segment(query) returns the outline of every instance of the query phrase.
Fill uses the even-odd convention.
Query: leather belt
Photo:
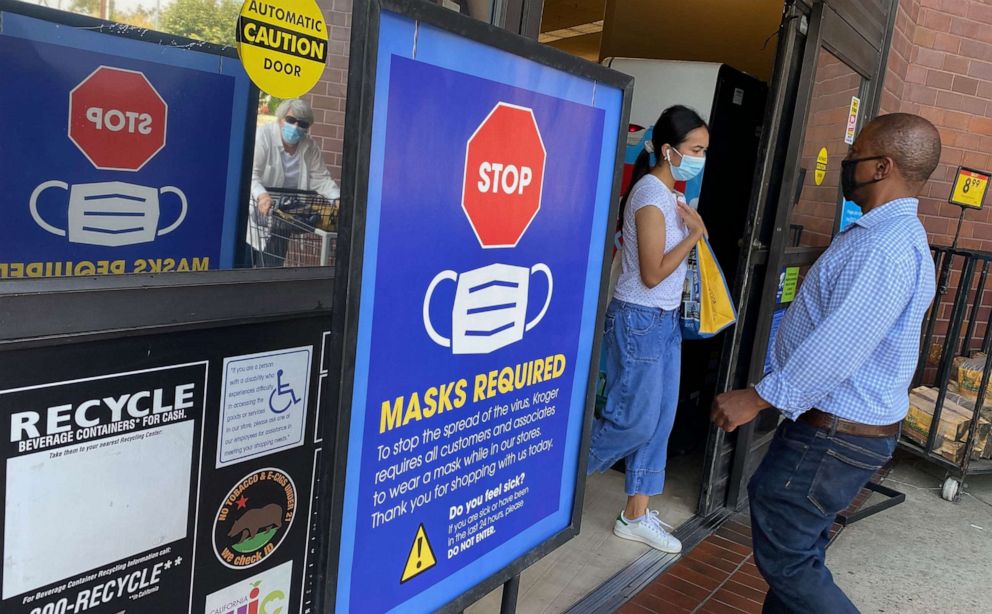
[[[851,421],[839,418],[833,415],[814,408],[807,411],[800,415],[798,421],[820,429],[830,430],[835,428],[835,432],[849,435],[865,437],[888,437],[898,435],[902,423],[897,423],[886,425],[870,425]]]

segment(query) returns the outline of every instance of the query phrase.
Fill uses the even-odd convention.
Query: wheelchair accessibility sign
[[[313,346],[307,346],[225,358],[223,368],[224,376],[221,403],[221,419],[218,431],[217,466],[219,468],[302,445],[307,417],[309,383],[313,351]]]
[[[277,382],[269,397],[269,408],[272,413],[281,414],[285,412],[302,401],[297,395],[291,384],[283,381],[284,371],[280,368],[277,372]]]

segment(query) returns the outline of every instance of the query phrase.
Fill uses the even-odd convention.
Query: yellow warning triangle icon
[[[423,523],[421,523],[418,529],[409,553],[400,582],[404,583],[422,573],[435,566],[437,561],[427,536]]]

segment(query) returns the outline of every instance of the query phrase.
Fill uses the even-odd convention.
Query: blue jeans
[[[665,311],[613,300],[607,311],[605,329],[606,363],[606,406],[594,422],[589,453],[588,473],[606,471],[621,459],[626,459],[625,494],[655,495],[663,492],[668,442],[678,405],[682,337],[678,311]]]
[[[846,509],[875,472],[892,457],[897,437],[870,438],[839,434],[802,423],[785,420],[777,429],[767,454],[748,485],[755,562],[770,587],[766,596],[763,613],[837,614],[856,613],[857,609],[834,581],[825,564],[825,550],[835,516]]]

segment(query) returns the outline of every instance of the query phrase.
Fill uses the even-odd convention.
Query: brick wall
[[[921,199],[921,214],[933,243],[947,246],[951,243],[960,209],[946,203],[956,169],[961,165],[987,170],[992,166],[992,0],[901,0],[882,100],[882,112],[902,111],[922,115],[934,123],[941,132],[943,151],[940,165],[932,177]],[[965,248],[992,251],[992,208],[968,213],[958,245]]]
[[[901,0],[887,70],[881,103],[881,112],[910,112],[926,117],[940,129],[943,148],[941,163],[921,195],[920,213],[933,245],[951,245],[961,209],[946,202],[956,170],[960,165],[989,170],[992,165],[992,0]],[[968,211],[958,245],[967,249],[992,251],[992,207],[986,199],[986,211]],[[974,350],[981,341],[989,320],[992,292],[987,288],[982,297],[976,295],[977,280],[971,286],[969,304],[979,303],[975,341],[969,347]],[[960,266],[956,262],[947,293],[938,304],[938,344],[947,330],[954,297],[958,289]],[[970,320],[970,309],[964,316]]]
[[[353,0],[316,0],[324,15],[329,32],[329,50],[327,64],[322,78],[307,96],[315,112],[315,122],[310,135],[319,143],[324,154],[324,159],[333,177],[340,183],[343,152],[344,129],[352,19]],[[473,1],[469,9],[485,13],[490,10]],[[442,0],[432,0],[438,3]]]
[[[819,54],[810,111],[806,126],[801,167],[807,169],[800,198],[790,217],[790,224],[802,226],[799,245],[807,247],[826,247],[833,236],[837,210],[837,199],[840,188],[840,162],[846,154],[848,146],[844,138],[852,97],[859,95],[861,76],[825,48]],[[821,148],[827,148],[828,162],[824,176],[818,185],[816,181],[817,158]]]
[[[883,84],[883,92],[880,103],[880,113],[900,112],[901,99],[905,93],[905,84],[913,48],[916,28],[916,23],[919,18],[921,8],[920,4],[921,0],[901,0],[898,9],[885,78]]]
[[[333,177],[340,183],[344,133],[344,119],[347,89],[347,79],[350,41],[351,37],[352,0],[316,0],[324,15],[329,33],[329,50],[327,64],[322,78],[307,97],[314,110],[315,122],[310,134],[320,145],[324,153],[324,159]]]

